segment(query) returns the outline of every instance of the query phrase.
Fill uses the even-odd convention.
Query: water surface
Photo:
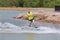
[[[13,40],[11,39],[16,40],[27,40],[28,36],[29,35],[31,35],[33,38],[33,40],[60,40],[60,34],[55,34],[57,33],[53,34],[43,34],[45,33],[41,34],[25,34],[26,33],[22,34],[16,33],[18,34],[14,33],[0,33],[0,40]],[[20,13],[22,14],[23,13],[27,13],[27,10],[0,10],[0,22],[3,24],[6,22],[13,24],[17,26],[22,27],[27,26],[28,22],[27,20],[23,20],[23,21],[20,19],[14,19],[11,17],[15,16]],[[53,28],[57,30],[60,30],[60,24],[56,24],[48,23],[41,22],[37,22],[36,25],[38,26],[49,27]],[[34,13],[37,13],[41,10],[30,10]],[[46,9],[45,12],[48,12]],[[50,10],[49,12],[51,12]],[[52,10],[52,12],[53,12],[53,11]],[[13,30],[12,29],[12,31],[13,31]]]

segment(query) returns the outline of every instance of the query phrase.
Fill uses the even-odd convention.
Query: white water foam
[[[6,33],[59,33],[60,34],[59,30],[60,32],[60,30],[52,29],[54,28],[47,27],[43,26],[45,27],[41,26],[37,28],[25,26],[21,27],[15,25],[7,22],[4,23],[2,23],[4,24],[0,23],[0,33],[3,33],[1,32]]]

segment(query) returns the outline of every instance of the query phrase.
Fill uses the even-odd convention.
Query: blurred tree
[[[60,5],[60,0],[55,0],[55,5]]]
[[[55,0],[45,0],[44,3],[44,7],[54,7],[55,5]]]
[[[14,7],[12,6],[17,7],[54,7],[56,5],[60,5],[60,0],[0,0],[0,7]]]
[[[24,0],[24,7],[38,7],[42,6],[42,3],[39,2],[42,0]],[[41,5],[40,6],[40,4],[41,4]]]

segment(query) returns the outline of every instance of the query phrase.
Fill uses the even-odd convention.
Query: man
[[[32,13],[33,12],[28,11],[27,16],[28,14],[28,20],[30,21],[29,26],[30,28],[31,26],[32,22],[34,26],[35,25],[34,22],[34,17]]]

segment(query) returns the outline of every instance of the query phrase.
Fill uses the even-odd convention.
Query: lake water
[[[56,33],[44,33],[38,34],[26,33],[1,33],[0,31],[0,40],[60,40],[60,34]],[[23,21],[19,19],[15,19],[11,18],[13,17],[20,13],[26,13],[28,11],[26,10],[0,10],[0,23],[5,24],[3,23],[7,23],[5,22],[13,24],[20,27],[22,27],[27,26],[28,22],[27,20],[23,20]],[[37,22],[37,26],[40,26],[53,28],[59,31],[60,31],[60,24],[55,24],[49,23]],[[37,13],[41,10],[30,10],[34,13]],[[46,10],[45,10],[46,12],[48,11]],[[50,10],[49,12],[51,12]],[[52,12],[53,12],[53,11],[52,10]],[[1,24],[1,26],[2,26],[2,25]],[[13,31],[13,30],[12,29],[12,31]]]

